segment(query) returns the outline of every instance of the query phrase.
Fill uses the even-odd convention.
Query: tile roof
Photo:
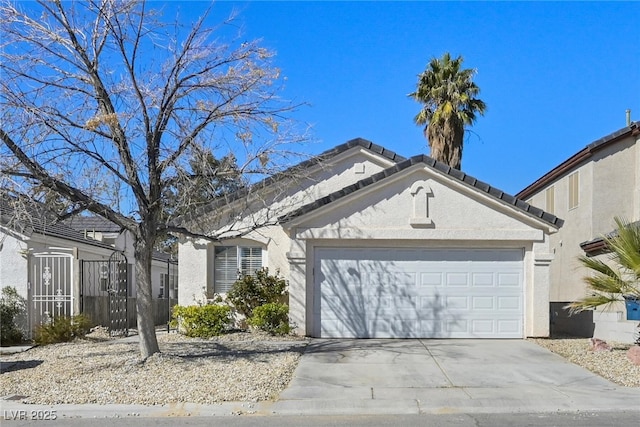
[[[114,223],[102,217],[95,215],[85,216],[77,215],[64,221],[65,224],[74,229],[80,231],[85,231],[83,230],[101,232],[118,233],[121,231],[121,227]]]
[[[630,135],[636,135],[640,134],[640,122],[634,122],[629,125],[597,140],[589,144],[584,148],[545,174],[537,180],[519,192],[516,196],[523,199],[527,199],[535,194],[560,177],[572,170],[577,166],[590,158],[596,152]]]
[[[230,195],[223,196],[213,200],[212,202],[195,210],[191,213],[183,216],[175,220],[174,223],[182,223],[189,222],[213,210],[245,197],[255,189],[266,188],[284,179],[297,175],[299,171],[304,170],[327,161],[353,148],[359,147],[380,155],[394,162],[399,162],[407,159],[387,149],[368,140],[359,137],[350,140],[344,143],[299,163],[281,172],[268,177],[261,181],[248,187],[244,187]]]
[[[607,246],[607,243],[605,239],[610,239],[615,237],[619,234],[617,230],[614,230],[602,236],[598,237],[591,240],[580,243],[580,247],[585,253],[589,257],[598,255],[604,253],[609,253],[610,251]],[[640,221],[636,221],[629,224],[635,227],[640,227]]]
[[[531,205],[519,199],[485,183],[459,170],[453,168],[426,155],[419,155],[401,161],[394,165],[380,172],[303,206],[279,218],[279,222],[286,222],[322,207],[373,184],[383,180],[415,165],[423,165],[440,172],[494,198],[512,206],[516,209],[556,227],[562,226],[563,221],[555,216]]]
[[[114,246],[102,242],[85,236],[84,230],[91,230],[107,232],[121,232],[120,227],[108,220],[98,216],[77,216],[60,222],[54,213],[48,210],[45,205],[32,201],[25,201],[19,204],[18,208],[13,207],[11,202],[17,203],[16,199],[3,198],[0,202],[0,225],[4,226],[19,233],[29,236],[34,233],[50,236],[87,244],[114,251]],[[178,263],[174,256],[156,251],[151,255],[154,260]]]
[[[85,237],[84,233],[80,232],[57,220],[55,214],[47,209],[43,204],[31,201],[18,202],[17,199],[11,199],[7,197],[2,197],[0,204],[0,225],[4,226],[17,232],[29,236],[34,233],[50,236],[87,244],[106,249],[113,250],[113,247],[99,241]]]

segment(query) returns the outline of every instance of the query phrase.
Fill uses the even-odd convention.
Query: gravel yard
[[[2,373],[0,377],[0,397],[15,397],[26,403],[50,404],[73,403],[131,403],[151,405],[178,402],[209,404],[226,401],[259,401],[275,399],[288,384],[308,341],[304,338],[292,337],[283,338],[251,333],[234,333],[209,340],[193,339],[174,333],[157,335],[162,352],[141,363],[137,343],[106,339],[98,333],[85,340],[34,348],[26,352],[2,356]],[[611,343],[613,351],[591,351],[588,339],[530,339],[535,343],[619,385],[640,388],[640,366],[633,365],[625,356],[630,345]]]
[[[581,366],[619,385],[630,387],[640,387],[640,365],[633,365],[627,357],[627,350],[632,346],[629,344],[623,344],[611,342],[607,343],[612,347],[612,351],[591,351],[588,338],[569,338],[555,339],[531,339],[529,340],[563,357],[574,364]]]
[[[124,342],[113,340],[79,340],[75,342],[38,347],[22,353],[2,356],[2,373],[0,377],[0,396],[26,396],[22,401],[26,403],[52,404],[71,403],[131,403],[151,405],[178,402],[208,404],[225,401],[259,401],[273,399],[287,386],[307,341],[294,337],[275,337],[245,333],[235,333],[209,340],[193,339],[173,333],[158,335],[161,352],[141,363],[137,342]]]

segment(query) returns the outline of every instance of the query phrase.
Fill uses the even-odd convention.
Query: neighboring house
[[[0,202],[0,287],[10,286],[15,287],[19,294],[27,300],[29,325],[25,325],[30,332],[37,325],[55,316],[67,316],[82,313],[89,315],[93,323],[108,326],[118,316],[122,317],[118,325],[124,328],[135,327],[135,276],[133,272],[133,259],[130,239],[110,222],[96,217],[78,217],[71,221],[59,222],[40,204],[28,204],[24,213],[17,212],[7,199]],[[153,262],[153,276],[154,296],[168,288],[162,283],[174,283],[173,298],[176,298],[177,266],[165,256],[156,255]],[[123,302],[129,309],[116,314],[111,313],[117,308],[109,298],[113,293],[113,288],[116,278],[122,290]],[[169,300],[156,300],[156,320],[158,324],[165,323],[168,317]],[[118,272],[113,268],[116,257],[121,267]]]
[[[582,255],[593,255],[600,236],[611,231],[615,226],[614,217],[619,216],[631,221],[640,220],[640,131],[638,121],[590,144],[554,168],[515,196],[564,219],[564,226],[557,233],[552,235],[550,241],[554,259],[551,265],[551,283],[550,304],[552,332],[619,340],[624,336],[630,341],[632,334],[626,335],[626,331],[632,330],[637,322],[626,321],[623,305],[617,307],[601,308],[570,317],[564,306],[583,297],[587,291],[582,277],[590,273],[578,263],[577,258]]]
[[[219,242],[181,237],[179,248],[179,303],[183,306],[204,303],[216,293],[226,293],[241,272],[246,274],[261,266],[280,272],[289,282],[290,317],[298,333],[316,337],[369,337],[518,338],[549,335],[549,264],[552,258],[549,236],[557,232],[562,223],[558,218],[454,169],[423,155],[406,159],[364,139],[355,139],[291,169],[305,176],[294,180],[288,172],[269,179],[260,185],[264,190],[262,205],[278,215],[274,224],[234,239]],[[216,224],[209,229],[211,236],[221,230],[233,235],[235,224],[245,224],[248,217],[264,217],[268,211],[259,208],[241,218],[234,215],[234,204],[244,203],[241,197],[234,202],[223,204],[214,201],[210,207],[191,216],[189,225]],[[223,218],[235,219],[227,228]]]

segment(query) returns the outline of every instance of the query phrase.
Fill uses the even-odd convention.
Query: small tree
[[[226,220],[241,217],[249,203],[260,204],[260,187],[249,185],[262,178],[284,170],[293,159],[291,144],[307,140],[289,114],[298,107],[278,97],[282,78],[273,63],[274,53],[260,46],[258,41],[226,37],[231,25],[207,26],[209,8],[194,23],[174,18],[165,21],[160,10],[152,10],[145,1],[123,0],[17,2],[0,0],[0,197],[17,201],[27,199],[44,203],[62,219],[84,211],[104,217],[132,234],[135,257],[137,320],[141,357],[146,358],[159,351],[154,325],[151,279],[151,263],[153,248],[170,233],[219,241],[215,226],[197,230],[175,218],[203,203],[203,185],[216,187],[204,195],[217,194],[223,201],[207,208],[208,215],[224,212]],[[278,212],[272,212],[234,225],[232,237],[238,237],[275,222]],[[224,201],[228,190],[242,184],[244,203],[234,195],[233,212]]]
[[[589,295],[567,306],[571,313],[575,313],[623,300],[627,297],[640,299],[640,222],[631,223],[621,218],[614,218],[618,229],[612,234],[603,238],[606,246],[610,253],[608,262],[585,256],[579,258],[580,263],[594,274],[584,277],[586,283]]]

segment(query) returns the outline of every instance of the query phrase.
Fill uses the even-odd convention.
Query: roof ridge
[[[281,180],[291,176],[292,172],[314,166],[335,157],[340,154],[356,147],[360,147],[381,155],[396,163],[402,161],[406,160],[406,158],[371,141],[360,137],[354,138],[300,162],[282,171],[268,177],[252,185],[243,187],[229,195],[219,197],[187,214],[175,219],[173,222],[177,224],[191,221],[215,208],[237,201],[248,195],[253,190],[257,188],[265,188]]]
[[[563,224],[563,220],[497,188],[477,179],[476,178],[424,154],[420,154],[411,157],[379,172],[305,205],[278,218],[279,222],[285,222],[303,215],[370,185],[383,180],[397,173],[416,165],[422,164],[451,177],[490,196],[543,221],[558,227]]]

